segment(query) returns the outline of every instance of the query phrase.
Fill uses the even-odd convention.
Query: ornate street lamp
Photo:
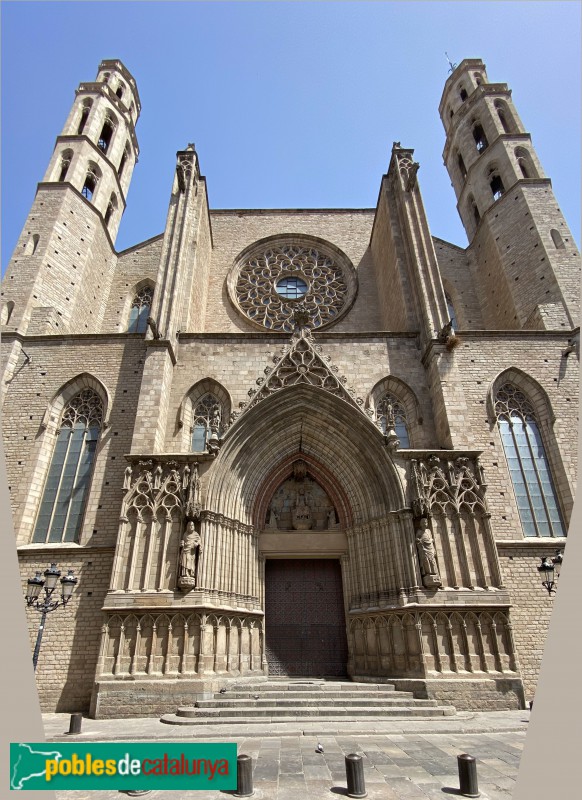
[[[556,555],[553,557],[541,557],[541,563],[537,568],[539,572],[546,578],[542,581],[542,585],[547,589],[549,595],[556,593],[556,589],[554,588],[557,584],[561,565],[563,561],[563,553],[556,551]]]
[[[56,600],[53,596],[61,572],[57,568],[54,562],[44,573],[44,579],[38,570],[34,577],[27,579],[28,589],[25,598],[29,607],[33,607],[41,613],[41,617],[33,657],[33,666],[36,670],[46,618],[47,614],[61,606],[66,606],[72,595],[74,588],[78,581],[72,570],[68,570],[68,574],[60,579],[61,587],[61,598]],[[44,597],[40,597],[44,586]]]

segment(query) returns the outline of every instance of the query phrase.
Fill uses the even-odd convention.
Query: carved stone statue
[[[192,588],[197,585],[197,576],[199,559],[202,549],[202,541],[193,521],[188,521],[181,545],[180,552],[178,586]]]
[[[269,529],[277,530],[278,526],[279,514],[277,509],[272,505],[271,506],[268,513],[268,521],[266,527]]]
[[[419,527],[416,532],[416,544],[418,552],[423,585],[427,588],[437,588],[442,586],[436,559],[436,552],[433,537],[429,527],[427,517],[422,517],[419,523]]]
[[[300,484],[295,497],[292,512],[292,521],[294,530],[307,530],[311,529],[313,523],[312,518],[309,498],[306,494],[305,487]]]
[[[336,522],[336,515],[335,510],[332,506],[328,511],[327,516],[327,530],[335,530],[338,526]]]

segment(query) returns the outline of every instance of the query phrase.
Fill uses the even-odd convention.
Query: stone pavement
[[[363,755],[367,793],[370,800],[442,800],[460,795],[456,755],[467,752],[477,759],[479,789],[484,800],[510,800],[514,787],[530,714],[529,710],[481,713],[461,712],[449,719],[399,719],[328,723],[315,722],[239,725],[235,728],[216,725],[204,725],[203,730],[162,725],[157,719],[83,720],[83,732],[78,736],[67,736],[69,716],[65,714],[43,715],[47,741],[129,741],[149,739],[163,741],[235,741],[239,752],[253,756],[255,800],[332,800],[346,795],[345,755],[353,752]],[[128,796],[120,791],[57,791],[57,800],[121,800]],[[232,793],[213,790],[190,792],[193,800],[228,800]],[[153,791],[145,796],[150,800],[177,800],[177,792]],[[318,741],[323,744],[324,753],[315,752]]]

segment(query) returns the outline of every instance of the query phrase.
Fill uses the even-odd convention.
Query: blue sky
[[[457,62],[469,56],[485,60],[490,81],[507,83],[576,240],[580,242],[580,4],[576,2],[493,2],[2,2],[2,265],[7,264],[79,83],[93,80],[102,58],[120,58],[136,78],[142,102],[142,114],[136,130],[141,151],[116,245],[119,250],[163,232],[177,150],[194,141],[208,185],[210,208],[374,207],[393,141],[414,149],[420,165],[419,179],[432,234],[466,247],[467,242],[456,211],[454,194],[442,162],[444,135],[437,108],[448,72],[444,50]]]

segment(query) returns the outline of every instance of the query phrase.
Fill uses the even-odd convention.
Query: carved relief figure
[[[296,494],[292,512],[293,526],[294,530],[309,530],[312,526],[311,511],[310,507],[311,503],[304,486],[300,484]]]
[[[202,548],[202,541],[193,521],[188,521],[186,529],[181,544],[179,566],[179,578],[178,582],[180,586],[196,587],[197,582],[197,575],[199,559]]]
[[[429,527],[427,518],[422,517],[419,523],[419,527],[416,532],[416,542],[419,558],[423,584],[427,588],[436,588],[442,586],[436,559],[436,552],[433,537]]]

